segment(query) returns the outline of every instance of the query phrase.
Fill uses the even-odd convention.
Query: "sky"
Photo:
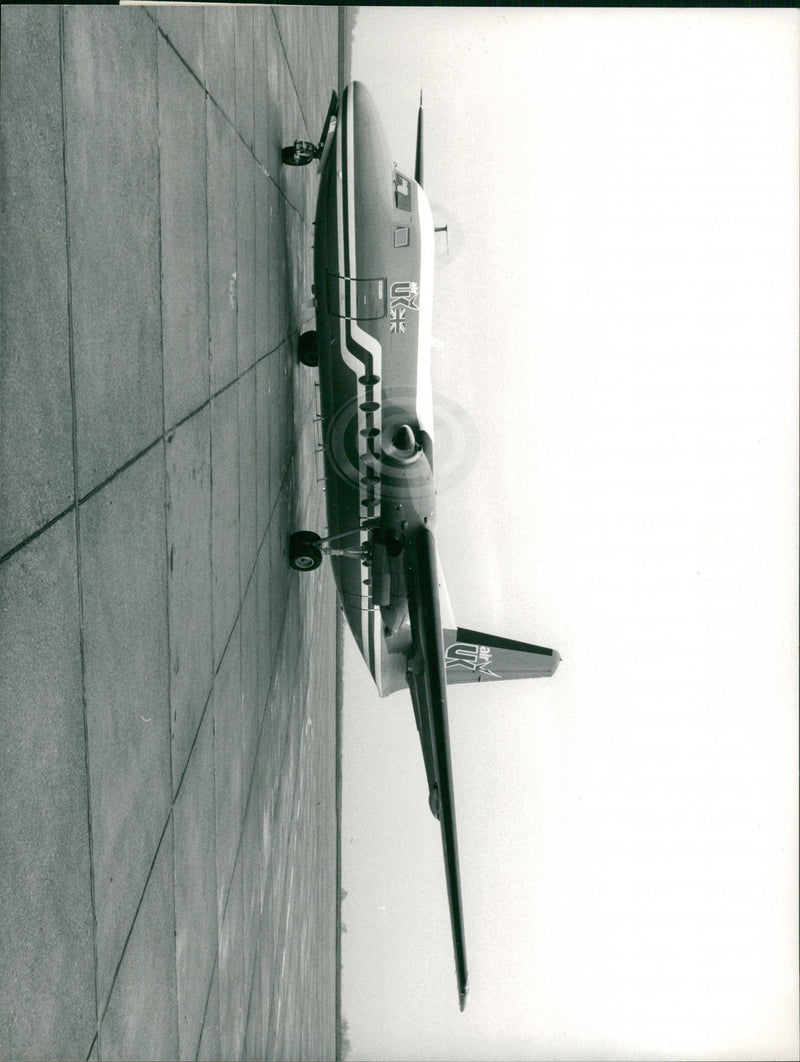
[[[433,387],[438,396],[437,463],[445,465],[435,534],[455,614],[460,625],[557,648],[563,661],[552,679],[450,688],[449,715],[470,985],[467,1008],[459,1013],[439,827],[430,814],[421,752],[407,692],[380,701],[351,639],[346,635],[343,755],[343,1014],[355,1059],[794,1058],[798,1052],[797,886],[798,76],[800,16],[793,11],[470,8],[361,8],[356,27],[352,69],[376,100],[396,163],[412,167],[419,90],[425,102],[425,187],[436,217],[450,222],[450,253],[436,260]]]

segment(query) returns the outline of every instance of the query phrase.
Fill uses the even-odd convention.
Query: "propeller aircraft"
[[[431,375],[432,302],[436,228],[423,186],[423,110],[420,96],[414,176],[394,165],[375,104],[364,84],[352,80],[339,98],[333,93],[319,144],[299,140],[282,150],[285,165],[303,165],[319,159],[319,186],[315,219],[314,270],[316,329],[300,335],[298,356],[305,365],[318,367],[323,430],[328,536],[300,529],[290,537],[289,562],[297,571],[312,571],[329,555],[343,613],[382,698],[409,688],[427,776],[429,806],[441,829],[460,1008],[465,1009],[468,979],[447,710],[448,685],[553,675],[561,658],[555,650],[457,626],[453,620],[435,546],[434,414]]]

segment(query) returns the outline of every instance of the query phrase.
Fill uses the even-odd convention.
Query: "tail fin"
[[[420,93],[420,103],[418,113],[415,171],[415,180],[421,187],[423,184],[423,120],[422,97],[422,90]]]
[[[454,629],[443,629],[446,676],[448,684],[550,676],[554,674],[560,661],[559,653],[551,649],[458,627]]]

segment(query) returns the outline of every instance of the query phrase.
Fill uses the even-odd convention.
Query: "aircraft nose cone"
[[[554,650],[553,653],[553,663],[552,670],[551,674],[555,673],[560,663],[562,658],[558,652]]]

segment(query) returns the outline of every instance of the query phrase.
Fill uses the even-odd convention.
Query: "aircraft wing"
[[[421,741],[429,789],[429,801],[433,814],[440,821],[460,1006],[464,1010],[467,992],[467,969],[457,844],[456,824],[450,756],[446,693],[447,688],[442,626],[439,608],[435,543],[431,531],[424,527],[407,547],[407,573],[409,608],[413,645],[408,664],[408,680]]]

